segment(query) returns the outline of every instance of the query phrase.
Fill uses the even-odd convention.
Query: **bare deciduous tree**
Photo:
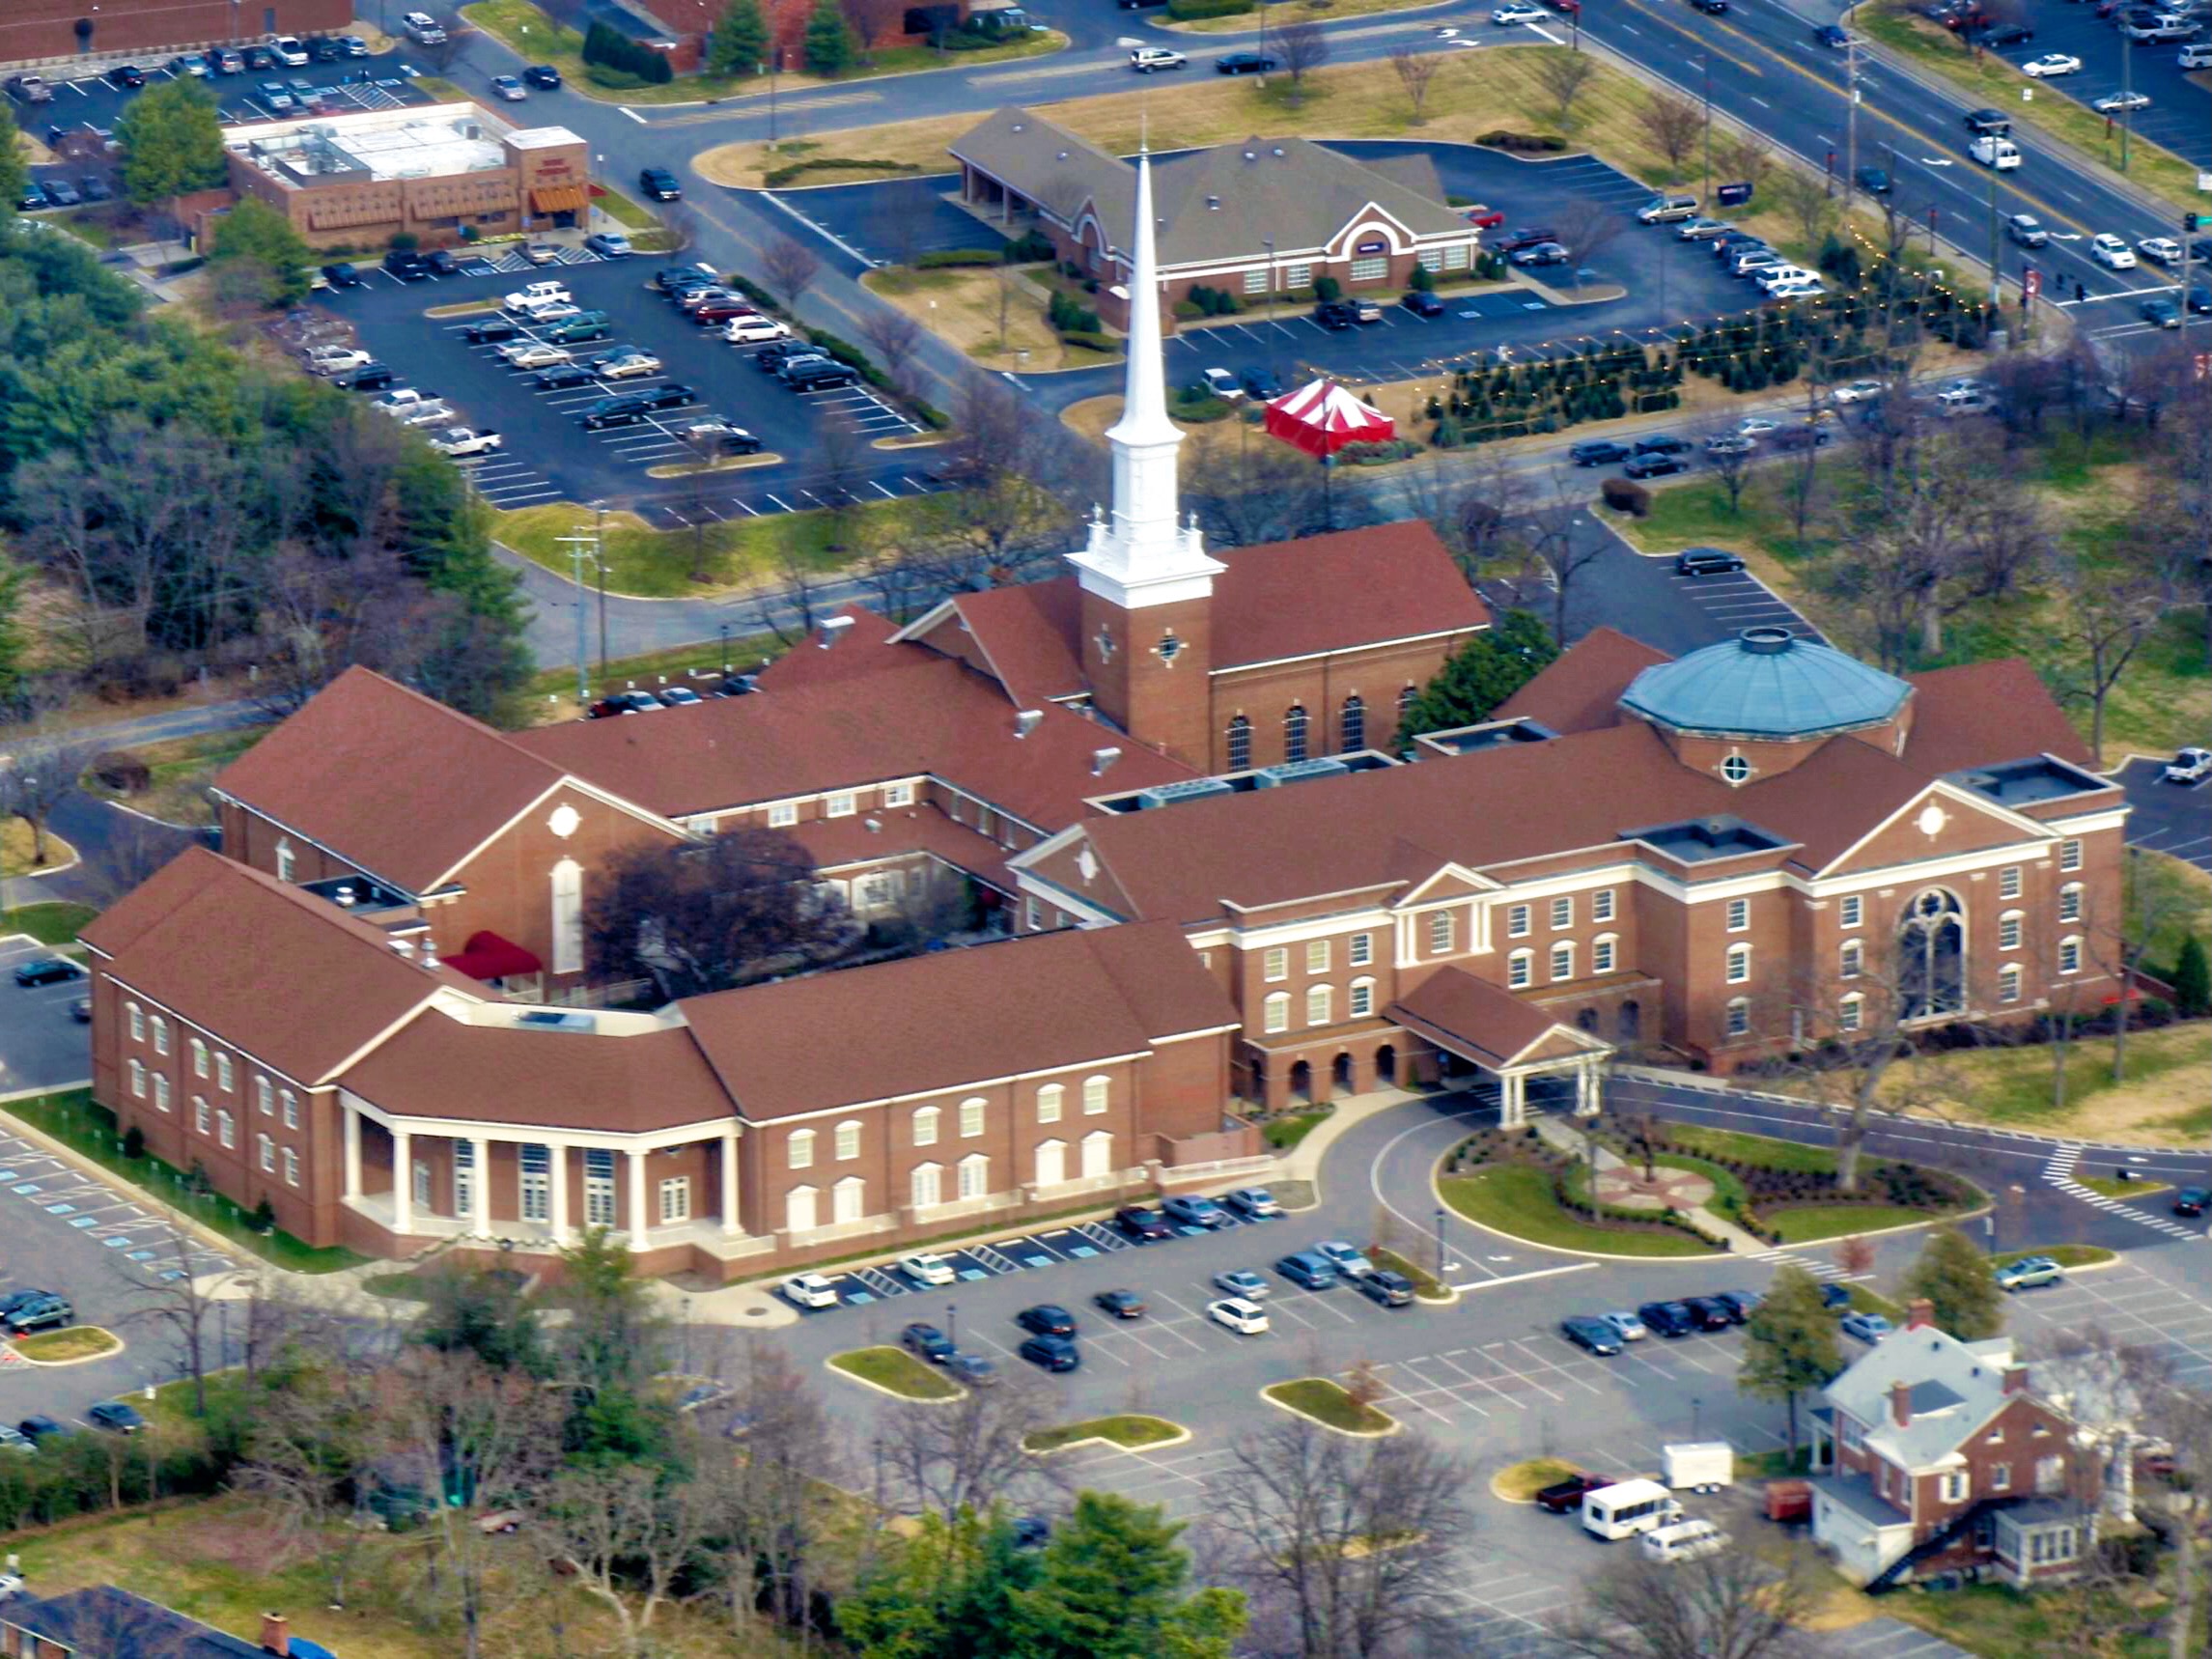
[[[717,1544],[705,1564],[734,1629],[742,1633],[750,1625],[757,1603],[787,1624],[803,1622],[813,1591],[825,1514],[816,1482],[840,1476],[843,1450],[818,1394],[779,1347],[765,1338],[746,1336],[726,1376],[735,1391],[731,1420],[737,1435],[732,1456],[703,1460],[699,1467],[715,1504]]]
[[[205,1417],[207,1410],[206,1377],[219,1365],[219,1356],[210,1357],[216,1303],[236,1288],[241,1276],[236,1268],[210,1273],[192,1272],[198,1250],[195,1239],[180,1228],[172,1228],[153,1245],[157,1256],[145,1264],[118,1261],[113,1266],[129,1301],[126,1319],[159,1329],[171,1339],[182,1372],[193,1382],[193,1416]]]
[[[2152,549],[2130,546],[2131,536],[2124,530],[2089,552],[2053,542],[2051,563],[2056,585],[2065,601],[2058,609],[2057,633],[2072,650],[2067,655],[2071,689],[2090,711],[2089,745],[2097,765],[2102,766],[2106,712],[2111,695],[2168,614],[2168,595]]]
[[[1029,1453],[1023,1444],[1026,1437],[1058,1421],[1058,1403],[1051,1392],[1025,1379],[1009,1379],[993,1389],[970,1390],[956,1404],[904,1404],[885,1413],[873,1446],[881,1498],[900,1509],[929,1509],[950,1520],[964,1508],[981,1512],[1033,1485],[1056,1480],[1057,1467]]]
[[[1629,221],[1598,201],[1575,196],[1554,214],[1555,239],[1567,251],[1574,269],[1573,281],[1578,290],[1582,285],[1583,267],[1621,236]]]
[[[1704,127],[1704,115],[1699,105],[1670,93],[1654,92],[1646,98],[1637,117],[1644,137],[1672,169],[1679,171],[1698,145]]]
[[[1765,185],[1778,165],[1775,155],[1761,141],[1749,135],[1732,133],[1715,145],[1714,163],[1724,180],[1750,184],[1755,192]]]
[[[48,861],[46,828],[54,812],[78,792],[82,775],[98,751],[98,745],[55,723],[50,712],[19,725],[0,725],[0,813],[21,820],[32,834],[32,865],[42,866]]]
[[[1555,1621],[1554,1632],[1572,1650],[1590,1659],[1779,1659],[1812,1650],[1810,1638],[1798,1627],[1810,1614],[1819,1594],[1823,1569],[1796,1551],[1777,1566],[1757,1551],[1739,1545],[1697,1561],[1667,1563],[1638,1554],[1621,1557],[1584,1579],[1573,1609]]]
[[[1815,250],[1838,220],[1838,206],[1822,180],[1809,172],[1792,168],[1778,171],[1766,189],[1774,208],[1787,217],[1805,246]]]
[[[568,1469],[554,1478],[534,1513],[554,1554],[573,1570],[577,1584],[613,1615],[621,1634],[622,1651],[631,1659],[643,1656],[658,1613],[675,1596],[680,1577],[689,1569],[714,1519],[708,1486],[676,1477],[656,1464],[632,1463]]]
[[[924,332],[919,323],[909,314],[885,303],[871,306],[862,318],[859,327],[860,338],[872,351],[895,387],[910,394],[907,369],[923,342]]]
[[[1537,85],[1549,98],[1559,126],[1572,127],[1574,106],[1598,69],[1591,56],[1564,47],[1535,48],[1531,54],[1533,75]]]
[[[2078,1442],[2096,1448],[2103,1476],[2097,1485],[2104,1509],[2122,1525],[2135,1524],[2137,1452],[2153,1438],[2151,1425],[2168,1394],[2180,1391],[2170,1350],[2165,1345],[2129,1341],[2094,1321],[2083,1327],[2040,1330],[2023,1345],[2023,1356],[2030,1364],[2033,1390],[2074,1420]]]
[[[768,287],[788,309],[795,305],[797,296],[808,287],[819,273],[821,267],[819,258],[810,246],[788,234],[778,234],[770,239],[761,252],[761,268]]]
[[[1565,470],[1554,467],[1550,478],[1550,493],[1531,505],[1524,520],[1526,548],[1531,574],[1537,565],[1548,575],[1553,591],[1552,621],[1554,639],[1563,646],[1568,638],[1570,598],[1575,585],[1583,571],[1605,555],[1610,545],[1608,538],[1598,533],[1577,534],[1588,527],[1578,521],[1586,518],[1587,501]]]
[[[1403,44],[1392,47],[1388,54],[1388,62],[1411,106],[1411,124],[1416,126],[1425,124],[1423,108],[1431,83],[1444,61],[1436,52]]]
[[[1291,83],[1291,98],[1294,103],[1302,101],[1304,95],[1302,81],[1306,74],[1322,67],[1329,59],[1330,48],[1329,38],[1322,25],[1309,19],[1299,19],[1279,26],[1274,31],[1277,54]]]
[[[375,1421],[376,1392],[368,1374],[326,1363],[306,1368],[284,1389],[269,1391],[258,1404],[238,1483],[268,1505],[294,1548],[312,1556],[323,1575],[329,1605],[343,1608],[363,1545],[374,1535],[368,1528],[347,1524],[355,1512],[357,1481],[378,1453],[380,1433]]]

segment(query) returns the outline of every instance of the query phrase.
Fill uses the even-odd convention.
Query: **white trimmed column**
[[[735,1130],[726,1130],[721,1137],[720,1197],[721,1230],[727,1237],[742,1232],[738,1176],[739,1136]]]
[[[361,1136],[361,1115],[357,1110],[341,1105],[344,1154],[343,1168],[343,1196],[347,1199],[357,1199],[361,1195],[362,1160]]]
[[[411,1134],[396,1128],[391,1131],[393,1146],[394,1196],[394,1230],[402,1235],[411,1231],[413,1218],[412,1186]]]
[[[1593,1059],[1583,1062],[1577,1070],[1577,1114],[1583,1116],[1597,1115],[1602,1106],[1601,1076],[1598,1060]]]
[[[468,1219],[473,1234],[482,1237],[490,1237],[490,1175],[489,1154],[490,1139],[479,1137],[471,1139],[472,1164],[471,1215]]]
[[[557,1140],[547,1142],[549,1189],[549,1223],[555,1244],[565,1246],[569,1241],[569,1186],[565,1145]]]
[[[1525,1099],[1525,1080],[1519,1072],[1510,1072],[1501,1077],[1501,1127],[1516,1127],[1525,1122],[1526,1113]]]
[[[629,1235],[630,1250],[641,1252],[646,1247],[650,1228],[646,1209],[646,1152],[633,1150],[626,1154],[629,1166]]]

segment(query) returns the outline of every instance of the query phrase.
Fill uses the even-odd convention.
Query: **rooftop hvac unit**
[[[1253,788],[1264,789],[1313,779],[1345,775],[1351,771],[1342,760],[1332,757],[1319,757],[1302,761],[1280,764],[1259,769],[1253,775]]]
[[[1174,781],[1147,788],[1137,795],[1139,810],[1147,810],[1193,800],[1236,793],[1232,786],[1220,778],[1205,777]]]
[[[518,1017],[517,1026],[522,1028],[591,1033],[596,1030],[596,1016],[590,1013],[566,1010],[544,1009],[528,1011]]]

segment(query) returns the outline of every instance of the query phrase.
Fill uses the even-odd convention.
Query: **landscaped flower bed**
[[[1971,1183],[1946,1171],[1908,1163],[1862,1159],[1858,1191],[1842,1192],[1833,1153],[1779,1141],[1772,1158],[1764,1157],[1755,1138],[1732,1136],[1723,1147],[1713,1145],[1714,1137],[1695,1130],[1681,1136],[1671,1124],[1654,1123],[1649,1132],[1654,1150],[1686,1154],[1729,1172],[1741,1182],[1746,1195],[1741,1201],[1731,1194],[1717,1195],[1712,1209],[1768,1243],[1782,1243],[1781,1230],[1761,1216],[1762,1211],[1800,1208],[1903,1209],[1936,1216],[1973,1208],[1982,1196]]]
[[[1521,1130],[1484,1130],[1469,1138],[1446,1158],[1444,1174],[1471,1174],[1484,1166],[1514,1164],[1541,1170],[1548,1177],[1554,1200],[1565,1213],[1607,1231],[1678,1234],[1710,1243],[1688,1220],[1675,1211],[1632,1210],[1590,1201],[1581,1161],[1556,1150],[1530,1127]]]

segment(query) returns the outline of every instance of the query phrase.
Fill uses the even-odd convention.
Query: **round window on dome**
[[[1722,763],[1720,770],[1723,778],[1733,785],[1747,782],[1753,769],[1748,759],[1739,752],[1730,752]]]

